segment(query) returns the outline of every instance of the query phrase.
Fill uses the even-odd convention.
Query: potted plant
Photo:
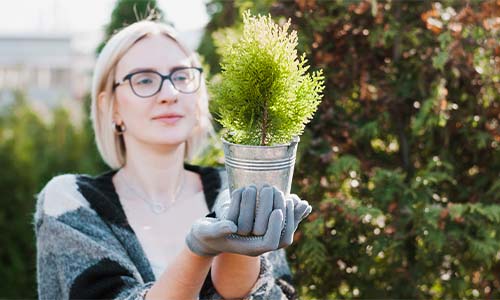
[[[289,194],[292,180],[297,144],[306,124],[310,121],[320,102],[324,85],[324,79],[321,70],[309,74],[305,54],[299,57],[296,48],[298,43],[296,30],[289,32],[290,19],[282,27],[275,23],[270,16],[253,16],[247,10],[243,15],[243,33],[239,38],[227,39],[219,50],[221,57],[221,73],[219,79],[211,85],[212,97],[218,109],[216,118],[224,128],[222,139],[230,191],[254,183],[259,190],[264,183],[269,183],[281,189],[285,194]]]

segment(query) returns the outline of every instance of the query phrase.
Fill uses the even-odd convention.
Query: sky
[[[91,49],[100,39],[104,25],[108,23],[116,0],[0,0],[0,35],[21,34],[76,34],[80,38],[82,47]],[[209,20],[205,8],[205,0],[157,0],[158,5],[166,15],[167,19],[173,22],[179,31],[189,31],[203,28]]]

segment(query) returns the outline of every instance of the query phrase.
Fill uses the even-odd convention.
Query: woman
[[[184,163],[199,151],[213,131],[208,110],[208,96],[197,57],[177,40],[172,29],[164,24],[148,21],[140,21],[124,28],[110,39],[97,59],[92,86],[92,118],[98,149],[103,159],[113,170],[95,177],[67,174],[54,177],[39,194],[34,221],[37,240],[37,270],[39,299],[103,299],[218,299],[222,298],[289,299],[296,297],[283,249],[292,243],[297,224],[311,212],[311,206],[294,195],[286,199],[275,187],[266,186],[258,192],[254,185],[239,189],[229,196],[225,171],[213,168],[197,166]],[[257,207],[257,193],[260,200],[273,205]]]

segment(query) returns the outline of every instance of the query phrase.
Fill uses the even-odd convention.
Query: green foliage
[[[209,13],[210,20],[205,29],[206,29],[199,46],[198,51],[205,59],[211,70],[215,73],[220,73],[220,54],[218,51],[221,47],[217,45],[217,41],[221,40],[218,33],[222,28],[226,28],[232,31],[235,27],[229,27],[234,25],[238,28],[238,32],[241,28],[241,18],[245,10],[251,10],[254,14],[263,13],[267,13],[270,5],[272,5],[273,0],[252,1],[244,0],[212,0],[210,1],[206,1],[206,8],[208,15]],[[235,7],[235,1],[237,4]]]
[[[302,134],[305,124],[309,122],[318,106],[323,88],[323,79],[321,70],[308,75],[305,56],[298,57],[296,49],[297,43],[297,32],[288,33],[290,22],[286,23],[281,27],[272,21],[270,16],[252,16],[248,10],[243,17],[244,28],[242,36],[236,40],[225,35],[224,43],[220,43],[221,63],[222,72],[220,78],[211,87],[214,99],[217,103],[219,117],[218,121],[229,131],[226,137],[229,141],[240,144],[259,145],[281,144],[290,142],[294,136]]]
[[[302,299],[495,299],[500,297],[500,254],[499,250],[500,212],[500,33],[499,29],[500,5],[497,0],[460,2],[454,1],[301,1],[275,1],[268,7],[275,21],[291,19],[290,27],[298,32],[298,49],[308,55],[312,68],[323,68],[326,84],[322,102],[299,144],[297,160],[292,191],[313,204],[313,214],[298,229],[295,242],[288,250],[288,255]],[[240,30],[241,22],[235,19],[235,24],[228,29],[211,28],[206,34],[217,38],[227,32]],[[227,3],[225,10],[238,11],[244,6],[237,3]]]
[[[4,280],[0,281],[0,294],[3,299],[26,298],[31,299],[36,298],[36,274],[35,269],[36,249],[34,243],[32,221],[35,204],[35,196],[47,181],[54,176],[63,173],[84,173],[95,174],[107,169],[97,154],[92,135],[82,127],[72,121],[67,110],[61,107],[57,108],[47,116],[51,121],[43,121],[26,100],[21,93],[17,93],[15,102],[9,106],[3,105],[0,117],[0,191],[2,197],[0,212],[0,245],[0,277]]]
[[[222,167],[224,166],[224,155],[223,148],[222,144],[218,135],[210,139],[208,144],[204,151],[190,161],[191,164],[207,166]]]
[[[110,22],[105,26],[105,36],[103,40],[96,49],[97,54],[101,52],[106,42],[119,30],[139,20],[159,20],[164,21],[163,12],[158,8],[156,0],[118,0],[116,3],[112,13]]]

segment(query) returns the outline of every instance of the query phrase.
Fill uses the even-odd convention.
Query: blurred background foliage
[[[220,71],[217,45],[230,35],[236,36],[241,27],[241,12],[249,8],[254,13],[271,14],[278,23],[290,18],[294,29],[299,33],[299,52],[305,52],[313,68],[323,68],[327,80],[322,104],[301,138],[295,170],[293,191],[314,205],[314,211],[296,234],[296,241],[287,252],[302,299],[361,299],[365,298],[426,299],[500,299],[500,1],[322,1],[318,0],[264,1],[221,0],[207,2],[207,9],[212,17],[199,49],[212,81]],[[34,196],[52,176],[66,172],[95,174],[106,170],[96,151],[88,118],[79,126],[74,125],[67,111],[62,108],[54,110],[49,121],[41,119],[19,92],[15,102],[0,111],[0,191],[2,198],[0,213],[0,279],[0,298],[36,298],[34,237],[31,223],[35,200]],[[196,163],[220,165],[222,155],[217,145],[197,159]],[[111,23],[105,31],[110,33],[123,24],[133,22],[136,14],[130,14],[134,18]],[[133,0],[116,1],[130,11]],[[211,106],[214,115],[218,107]],[[88,113],[88,96],[85,105]]]

